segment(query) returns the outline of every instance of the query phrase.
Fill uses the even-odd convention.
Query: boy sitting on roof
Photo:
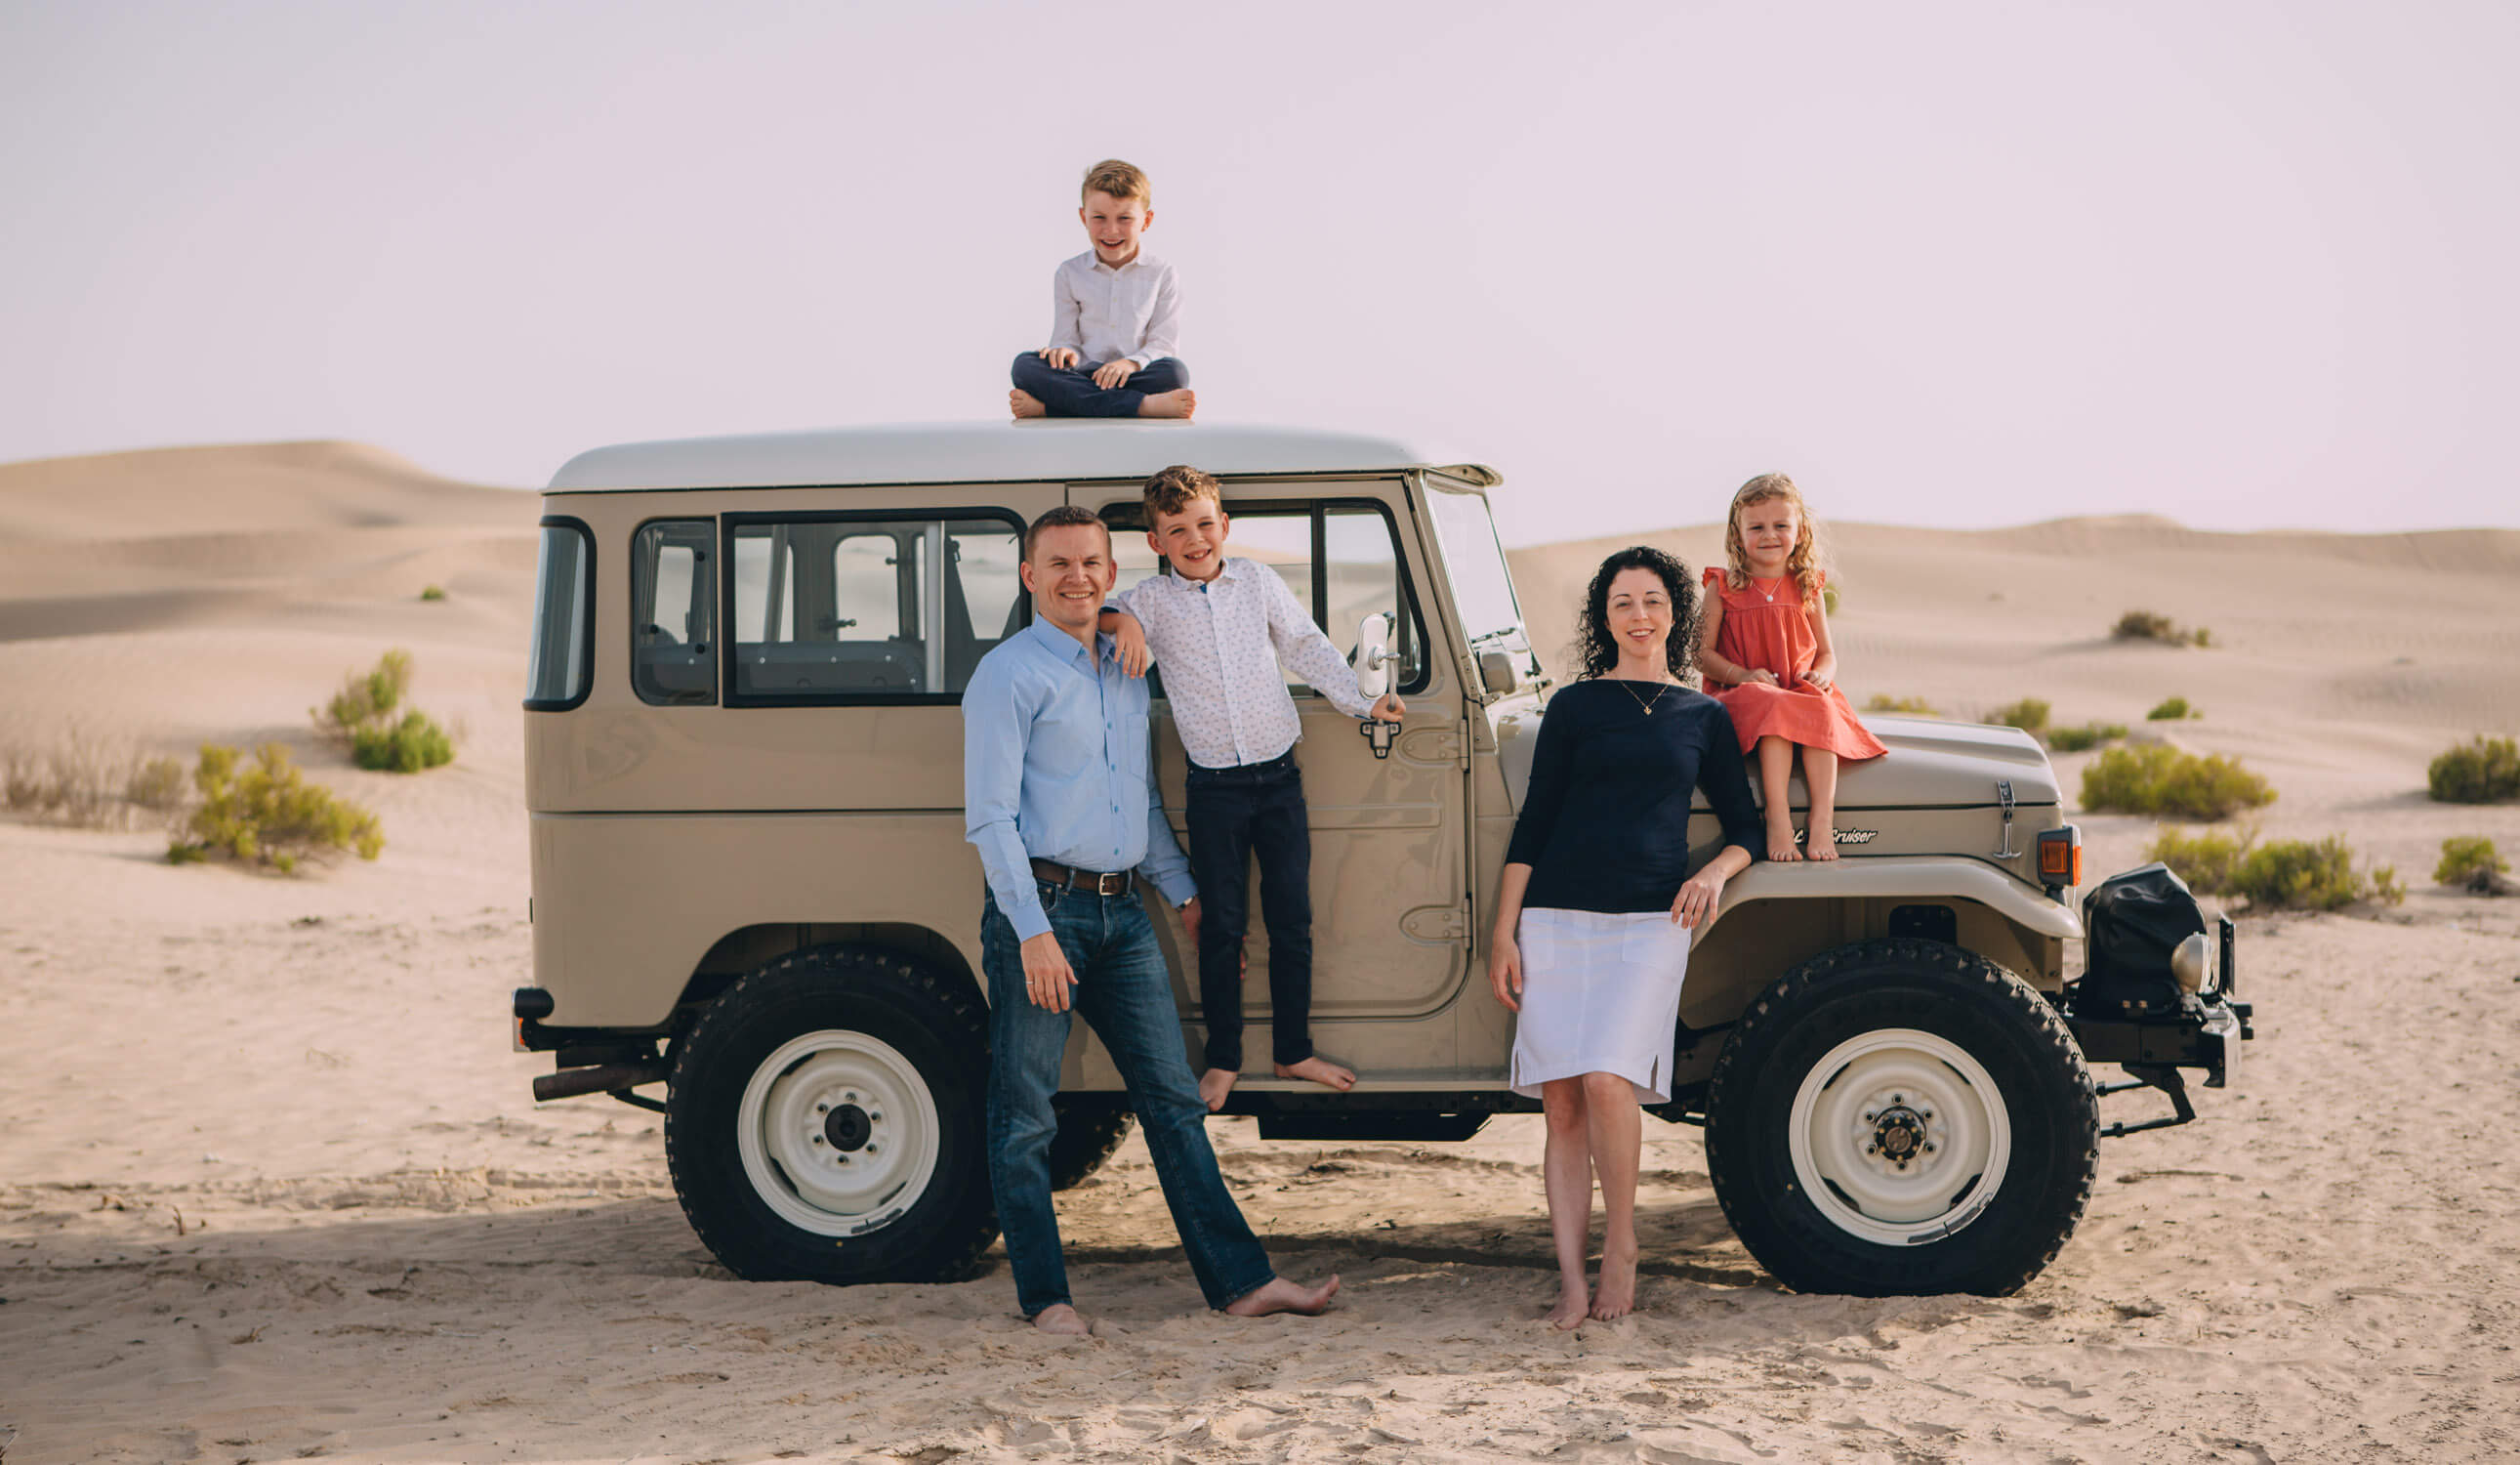
[[[1144,171],[1125,161],[1107,159],[1087,171],[1079,213],[1093,248],[1059,264],[1054,278],[1054,324],[1051,345],[1015,356],[1010,403],[1014,417],[1192,417],[1195,406],[1186,368],[1174,354],[1181,294],[1174,267],[1144,252],[1140,238],[1151,224],[1150,189]]]

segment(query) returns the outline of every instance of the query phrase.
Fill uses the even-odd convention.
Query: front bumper
[[[2129,1079],[2095,1086],[2100,1096],[2139,1088],[2158,1088],[2171,1098],[2175,1115],[2164,1119],[2104,1126],[2099,1134],[2108,1137],[2187,1122],[2195,1118],[2182,1070],[2203,1070],[2205,1088],[2228,1088],[2240,1071],[2241,1044],[2254,1039],[2254,1003],[2237,999],[2235,980],[2236,927],[2228,915],[2218,920],[2219,979],[2211,991],[2191,995],[2179,1013],[2151,1022],[2064,1016],[2088,1064],[2121,1064]]]

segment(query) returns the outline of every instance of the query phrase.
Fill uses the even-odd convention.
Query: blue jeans
[[[1299,767],[1292,751],[1265,762],[1215,770],[1193,763],[1187,770],[1188,849],[1203,907],[1198,942],[1200,999],[1206,1027],[1205,1067],[1238,1073],[1243,1067],[1242,960],[1249,920],[1249,869],[1256,855],[1264,925],[1267,933],[1275,1064],[1290,1066],[1315,1056],[1309,1027],[1313,957],[1309,892],[1310,835]]]
[[[1021,1310],[1028,1317],[1071,1300],[1052,1195],[1049,1149],[1057,1127],[1052,1106],[1072,1016],[1083,1016],[1110,1052],[1125,1081],[1132,1107],[1138,1115],[1177,1231],[1208,1305],[1218,1309],[1274,1279],[1269,1258],[1225,1186],[1204,1127],[1207,1113],[1189,1066],[1165,962],[1136,893],[1107,896],[1042,884],[1038,888],[1052,930],[1076,976],[1069,1013],[1035,1006],[1025,988],[1018,938],[991,895],[985,899],[981,925],[982,959],[990,993],[991,1061],[987,1110],[991,1184]]]
[[[1057,368],[1042,360],[1036,351],[1025,351],[1015,356],[1012,369],[1012,384],[1041,401],[1050,417],[1135,417],[1146,395],[1178,389],[1190,385],[1186,366],[1176,357],[1155,358],[1132,375],[1122,387],[1106,389],[1095,386],[1092,373],[1103,363],[1083,361],[1076,367]]]

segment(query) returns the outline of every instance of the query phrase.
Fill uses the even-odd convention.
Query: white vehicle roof
[[[1485,488],[1503,481],[1492,468],[1431,456],[1393,439],[1361,435],[1255,426],[1216,426],[1171,421],[1035,420],[1026,422],[878,426],[634,443],[593,449],[568,460],[550,481],[552,492],[680,488],[1089,481],[1145,478],[1171,464],[1186,462],[1220,477],[1432,469]]]

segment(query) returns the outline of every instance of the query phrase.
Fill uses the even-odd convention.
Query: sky
[[[1152,175],[1150,250],[1182,272],[1183,341],[1203,419],[1370,431],[1502,470],[1499,526],[1510,544],[1713,521],[1742,480],[1787,471],[1823,518],[1965,527],[2144,512],[2215,528],[2520,526],[2510,404],[2520,400],[2519,9],[2505,3],[1472,4],[1074,5],[180,3],[0,0],[0,461],[174,444],[325,437],[371,441],[457,479],[534,486],[576,451],[608,442],[866,423],[999,418],[1012,353],[1046,342],[1053,267],[1086,246],[1073,209],[1084,166],[1119,155]]]

